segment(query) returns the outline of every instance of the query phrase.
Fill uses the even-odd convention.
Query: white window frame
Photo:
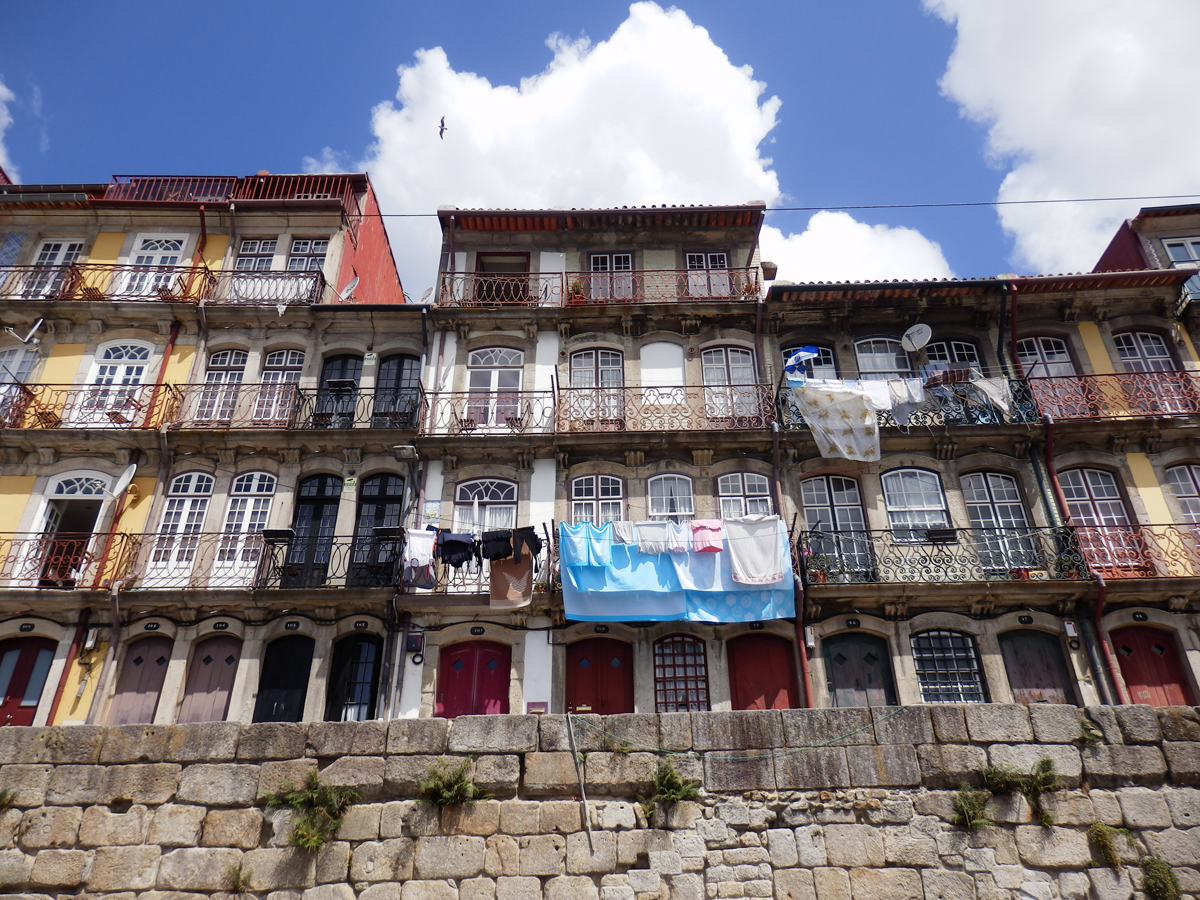
[[[589,298],[595,300],[631,300],[634,296],[633,258],[632,252],[589,253]]]
[[[951,528],[951,523],[945,493],[940,476],[933,471],[911,467],[890,470],[882,474],[881,483],[893,538],[897,542],[924,542],[926,531]],[[930,488],[936,488],[937,503],[917,501],[928,501],[934,496]]]
[[[754,472],[741,471],[723,474],[717,478],[717,489],[720,518],[725,519],[741,518],[748,515],[770,515],[774,513],[771,481],[769,477]]]
[[[200,547],[200,541],[215,486],[215,477],[197,469],[175,475],[169,485],[155,541],[145,566],[141,586],[158,588],[187,587],[190,583],[192,570]]]
[[[517,522],[517,513],[519,498],[518,483],[498,478],[481,478],[456,484],[452,531],[459,533],[469,532],[479,537],[484,531],[516,528]]]
[[[647,480],[646,490],[649,519],[656,521],[667,521],[680,523],[689,521],[695,516],[694,487],[691,477],[671,473],[653,476]],[[669,485],[674,485],[678,488],[686,485],[686,493],[678,490],[660,490]]]
[[[173,291],[177,279],[185,274],[190,265],[188,253],[189,235],[185,233],[138,233],[135,238],[125,264],[133,268],[124,275],[121,293],[135,295],[154,296],[161,287]],[[142,245],[149,241],[180,241],[180,250],[143,249]],[[153,272],[140,267],[154,267]],[[159,267],[165,267],[160,272]]]
[[[864,380],[884,380],[913,377],[915,373],[910,356],[904,349],[899,339],[885,336],[878,336],[856,340],[854,346],[859,379]],[[864,347],[869,355],[879,355],[883,352],[890,352],[893,347],[896,354],[892,362],[897,363],[904,362],[904,367],[894,366],[879,368],[864,368]],[[885,351],[883,347],[890,348]]]
[[[1190,524],[1200,524],[1200,465],[1190,463],[1169,467],[1166,472],[1174,494],[1180,506],[1184,521]]]
[[[1020,339],[1017,343],[1018,359],[1027,377],[1073,377],[1077,374],[1067,341],[1062,338],[1050,335],[1037,335]],[[1051,353],[1056,357],[1061,353],[1063,358],[1051,358]],[[1051,342],[1059,346],[1048,346]]]
[[[1173,372],[1178,370],[1178,365],[1167,341],[1163,336],[1153,332],[1137,331],[1128,331],[1112,335],[1125,373]]]
[[[590,522],[596,524],[622,520],[624,516],[624,480],[615,476],[598,474],[579,476],[571,480],[571,491],[570,496],[572,525],[577,525],[583,522]]]
[[[815,358],[802,363],[809,377],[819,379],[838,379],[838,371],[836,357],[833,347],[819,344],[814,346],[817,350],[819,355]],[[811,345],[798,345],[783,349],[782,362],[786,364],[790,357],[804,346]]]
[[[68,410],[66,416],[73,424],[103,428],[126,427],[145,414],[153,388],[153,369],[157,348],[151,342],[136,340],[119,340],[107,342],[98,346],[90,364],[85,390],[75,393],[74,409]],[[146,353],[145,358],[106,358],[119,348],[135,348]],[[102,371],[111,368],[112,372]]]

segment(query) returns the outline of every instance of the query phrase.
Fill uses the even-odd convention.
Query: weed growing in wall
[[[317,772],[313,769],[308,773],[304,788],[298,789],[289,781],[283,782],[281,791],[266,796],[267,806],[272,808],[287,807],[296,811],[299,815],[293,827],[292,840],[296,846],[309,851],[315,851],[335,836],[343,821],[346,810],[359,798],[357,792],[351,788],[326,785],[321,784]]]
[[[448,807],[490,798],[490,794],[474,782],[471,776],[473,757],[467,757],[457,766],[452,767],[444,758],[433,764],[423,777],[417,781],[420,796],[423,801],[441,809]]]
[[[1089,843],[1096,851],[1109,867],[1118,872],[1122,871],[1124,867],[1116,841],[1118,836],[1122,836],[1130,846],[1134,846],[1134,839],[1132,835],[1127,829],[1114,827],[1100,822],[1095,822],[1087,829],[1087,836]]]
[[[1029,775],[1024,775],[1007,767],[986,766],[980,773],[983,782],[992,793],[1000,795],[1011,795],[1019,793],[1025,797],[1039,823],[1044,827],[1052,826],[1056,820],[1056,815],[1044,806],[1043,795],[1060,789],[1063,785],[1052,759],[1043,757],[1033,767]]]
[[[993,824],[992,820],[988,817],[987,805],[992,796],[989,791],[977,790],[964,782],[956,793],[953,802],[954,812],[953,823],[971,830],[983,826]]]
[[[652,782],[653,791],[649,796],[638,798],[648,822],[653,819],[655,804],[672,805],[680,801],[693,800],[698,796],[700,782],[693,779],[685,779],[680,776],[671,760],[667,758],[660,761]]]
[[[1181,889],[1178,881],[1170,865],[1157,857],[1147,856],[1142,859],[1140,864],[1144,878],[1144,891],[1149,900],[1181,900]]]

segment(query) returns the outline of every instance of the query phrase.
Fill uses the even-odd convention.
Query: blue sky
[[[631,17],[629,3],[419,3],[360,0],[345,4],[294,2],[167,4],[136,1],[114,5],[63,1],[52,18],[40,4],[10,4],[0,38],[0,81],[14,97],[6,105],[13,122],[0,135],[12,166],[24,182],[104,181],[112,174],[290,172],[324,157],[323,167],[370,165],[375,182],[431,181],[419,196],[400,187],[381,190],[385,212],[431,212],[438,203],[514,205],[531,194],[479,188],[467,197],[456,169],[503,156],[486,156],[495,134],[480,135],[482,115],[452,90],[423,86],[422,107],[431,115],[444,99],[450,140],[476,143],[479,156],[454,157],[422,120],[405,124],[404,147],[428,136],[420,169],[409,169],[372,124],[372,108],[388,100],[399,110],[397,66],[420,67],[414,52],[441,46],[453,73],[474,73],[495,87],[539,75],[557,58],[549,34],[604,43]],[[778,204],[803,206],[995,199],[1020,162],[1054,157],[1053,127],[1026,127],[1030,109],[1049,122],[1079,114],[1102,122],[1111,109],[1046,109],[1035,78],[1019,92],[1005,66],[1029,66],[1032,76],[1063,54],[1061,24],[1026,0],[1016,0],[1000,20],[971,0],[909,0],[758,0],[742,4],[693,0],[678,7],[728,57],[730,90],[737,89],[735,67],[752,66],[754,80],[765,84],[759,105],[776,96],[781,103],[757,151],[765,159],[747,180],[718,170],[754,151],[752,145],[712,159],[707,185],[678,187],[680,194],[622,198],[628,203],[742,201],[750,184],[774,173]],[[939,245],[946,264],[959,276],[989,275],[1048,262],[1017,246],[1022,230],[987,209],[853,211],[856,223],[910,228]],[[1177,162],[1155,183],[1113,177],[1111,160],[1055,160],[1062,177],[1030,181],[1039,189],[1077,197],[1092,192],[1197,189],[1193,163]],[[658,114],[638,105],[642,91],[625,86],[586,96],[606,98],[562,134],[551,129],[537,139],[544,152],[568,155],[609,114],[619,130]],[[659,170],[678,152],[701,154],[720,124],[707,121],[694,135],[675,131]],[[1139,206],[1135,202],[1092,223],[1089,246],[1059,255],[1081,267],[1095,258],[1096,237]],[[959,86],[951,97],[939,89],[957,39],[975,49],[957,70]],[[663,56],[669,56],[683,25],[650,15]],[[811,213],[777,213],[769,221],[785,235],[803,233]],[[532,100],[517,120],[489,122],[488,129],[518,132],[530,127]],[[583,195],[536,196],[548,204],[573,205]],[[933,262],[913,263],[914,275],[939,274]],[[845,264],[872,256],[872,244],[863,244]],[[687,56],[655,71],[687,71]],[[729,129],[746,132],[748,119],[730,116]],[[583,66],[578,78],[610,78]],[[1195,18],[1196,5],[1182,0],[1181,13]],[[1091,181],[1078,179],[1079,169],[1096,171]],[[795,279],[807,274],[797,256]],[[406,273],[406,287],[425,276]]]

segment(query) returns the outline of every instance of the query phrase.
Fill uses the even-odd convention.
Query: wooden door
[[[451,718],[461,715],[486,714],[507,714],[509,710],[509,688],[511,661],[511,646],[499,643],[484,641],[470,641],[442,648],[440,652],[439,675],[434,716]]]
[[[1012,630],[999,635],[999,642],[1014,700],[1025,705],[1037,703],[1075,704],[1076,695],[1059,639],[1049,633],[1033,630]]]
[[[55,641],[44,638],[27,637],[8,640],[0,643],[0,725],[31,725],[41,696],[57,645]]]
[[[823,639],[828,688],[833,706],[842,707],[897,705],[887,640],[877,636],[851,632]]]
[[[339,641],[334,646],[328,683],[325,721],[365,721],[376,718],[376,702],[379,686],[380,665],[382,656],[382,639],[372,635],[353,635]]]
[[[108,717],[108,725],[152,723],[172,652],[173,640],[167,636],[155,635],[138,639],[129,646],[117,682],[115,694]]]
[[[207,639],[197,644],[194,650],[186,684],[184,699],[177,718],[179,724],[202,722],[225,721],[231,692],[240,658],[242,642],[232,635],[219,635]]]
[[[750,633],[732,639],[726,642],[732,709],[790,709],[799,707],[799,696],[791,642],[777,635]]]
[[[567,647],[566,704],[567,712],[606,714],[634,713],[634,688],[631,644],[610,638],[591,638],[572,643]]]
[[[302,635],[290,635],[278,639],[268,644],[263,659],[253,722],[298,722],[302,720],[311,668],[314,645],[313,639]]]
[[[1182,665],[1174,636],[1168,631],[1145,626],[1131,626],[1112,631],[1110,637],[1132,702],[1158,707],[1194,704],[1193,696]]]

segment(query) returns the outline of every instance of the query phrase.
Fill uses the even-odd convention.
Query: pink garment
[[[693,540],[693,548],[695,552],[721,552],[723,548],[723,537],[722,524],[720,520],[691,520],[691,525]]]

